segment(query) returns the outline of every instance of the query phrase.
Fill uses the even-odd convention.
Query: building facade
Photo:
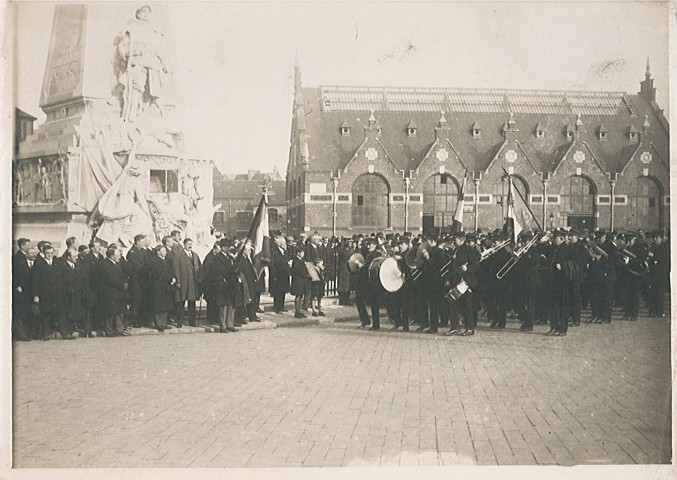
[[[243,237],[247,234],[260,200],[264,185],[268,187],[268,213],[270,230],[286,230],[286,222],[285,183],[277,170],[270,173],[262,173],[251,169],[247,174],[227,175],[221,174],[215,166],[213,175],[214,181],[214,213],[212,223],[215,230],[229,236]]]
[[[295,88],[286,187],[289,231],[317,231],[324,235],[348,235],[378,231],[404,231],[441,234],[450,230],[462,187],[464,196],[464,230],[500,228],[507,213],[508,175],[544,229],[564,227],[623,230],[669,228],[669,124],[656,102],[654,83],[648,66],[638,94],[615,92],[592,92],[331,86],[303,87],[298,65],[295,70]]]

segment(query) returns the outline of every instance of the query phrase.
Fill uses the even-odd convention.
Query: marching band
[[[448,327],[445,336],[474,336],[480,310],[484,312],[491,328],[504,330],[508,313],[512,311],[521,321],[520,331],[532,332],[535,325],[549,325],[547,336],[565,337],[569,326],[578,327],[581,323],[581,309],[590,305],[589,323],[610,324],[613,302],[622,308],[623,320],[637,321],[641,295],[647,304],[650,317],[664,317],[664,296],[669,280],[670,253],[667,235],[661,230],[645,234],[641,231],[620,233],[600,231],[584,234],[574,229],[558,229],[550,232],[522,231],[514,243],[499,230],[487,234],[459,232],[439,238],[433,235],[413,237],[409,234],[373,235],[367,238],[353,237],[354,252],[347,262],[350,272],[355,278],[356,303],[362,329],[380,330],[379,307],[385,306],[394,330],[409,331],[411,324],[417,324],[415,331],[434,334],[442,327]],[[371,305],[371,320],[367,310],[366,305]]]

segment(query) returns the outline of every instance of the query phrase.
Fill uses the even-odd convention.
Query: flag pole
[[[521,194],[518,189],[514,188],[513,187],[513,191],[517,192],[524,204],[534,220],[540,231],[543,232],[543,229],[524,198]],[[506,167],[502,167],[503,170],[508,177],[510,182],[512,183],[512,178],[511,176],[505,168]]]

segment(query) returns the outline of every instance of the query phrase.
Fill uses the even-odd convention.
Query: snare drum
[[[464,294],[471,290],[468,284],[465,280],[461,280],[461,282],[454,287],[449,290],[444,296],[447,301],[452,302],[458,301]]]

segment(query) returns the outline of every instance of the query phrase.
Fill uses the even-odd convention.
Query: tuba
[[[648,262],[645,260],[641,262],[634,253],[626,249],[624,249],[617,252],[616,263],[620,266],[626,267],[628,271],[632,274],[639,276],[647,274],[650,268]]]

